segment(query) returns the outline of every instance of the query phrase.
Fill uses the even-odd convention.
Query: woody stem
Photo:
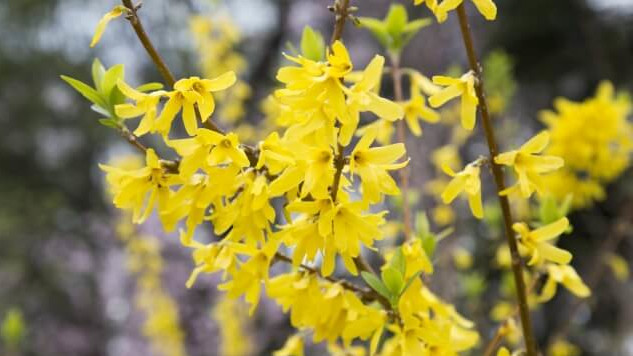
[[[488,145],[490,157],[490,163],[497,191],[499,202],[503,217],[505,233],[512,259],[512,268],[518,301],[519,310],[527,356],[537,356],[537,348],[532,328],[529,308],[527,298],[527,292],[523,274],[523,266],[516,238],[512,228],[512,217],[508,197],[498,194],[505,189],[504,174],[500,165],[493,160],[498,154],[498,149],[492,122],[489,113],[483,88],[482,71],[476,55],[465,8],[463,2],[457,9],[461,33],[466,50],[470,67],[477,79],[475,86],[477,96],[479,100],[479,108],[482,120],[482,124]]]

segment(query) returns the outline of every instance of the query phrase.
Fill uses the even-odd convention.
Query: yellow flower
[[[211,167],[229,162],[234,164],[239,167],[246,167],[250,165],[248,158],[244,152],[239,146],[237,134],[231,133],[224,135],[217,132],[202,128],[198,128],[195,133],[195,137],[182,139],[171,140],[167,141],[168,145],[176,150],[176,151],[182,158],[179,167],[180,174],[183,178],[187,179],[199,169]]]
[[[259,147],[260,152],[259,154],[258,161],[255,168],[260,170],[265,164],[268,169],[269,173],[275,175],[280,173],[285,168],[296,163],[292,150],[287,147],[287,141],[280,139],[278,132],[273,132],[266,137],[266,139],[260,142]]]
[[[434,12],[437,18],[440,23],[444,22],[447,18],[448,12],[454,10],[463,3],[464,0],[444,0],[435,8]],[[492,0],[471,0],[475,5],[477,9],[487,20],[491,21],[496,19],[497,13],[497,8],[495,4]]]
[[[441,196],[444,203],[447,204],[451,203],[461,192],[465,192],[468,198],[470,209],[474,216],[480,219],[483,218],[483,210],[481,194],[480,168],[478,162],[473,162],[465,167],[463,171],[456,173],[447,165],[443,165],[444,172],[453,178],[445,188]]]
[[[94,47],[98,43],[104,32],[109,22],[114,19],[120,16],[129,10],[123,5],[117,5],[109,12],[104,15],[100,20],[97,25],[94,35],[90,44],[90,47]]]
[[[153,149],[148,149],[146,153],[146,166],[142,168],[134,170],[126,170],[106,165],[100,164],[99,167],[107,174],[106,178],[114,194],[113,204],[117,207],[123,209],[131,209],[133,212],[133,221],[140,224],[148,218],[157,203],[161,220],[169,231],[176,223],[168,218],[169,207],[169,202],[172,192],[168,186],[180,183],[176,175],[166,174],[163,169],[159,160]]]
[[[363,72],[360,79],[349,90],[345,90],[348,97],[347,102],[350,112],[350,122],[344,123],[341,129],[341,143],[346,147],[358,125],[360,119],[359,115],[361,111],[368,111],[372,112],[380,118],[392,122],[403,117],[403,109],[397,104],[376,94],[374,90],[378,87],[383,72],[383,68],[385,60],[383,56],[375,56]]]
[[[519,149],[499,154],[494,159],[497,164],[512,166],[518,178],[518,183],[514,186],[507,188],[499,194],[506,195],[519,188],[523,198],[529,198],[535,190],[540,193],[545,191],[541,175],[558,169],[564,165],[564,161],[560,157],[537,155],[542,152],[548,144],[550,137],[548,131],[543,131],[522,145]]]
[[[412,133],[416,136],[421,136],[423,132],[418,120],[421,119],[430,123],[435,123],[439,121],[440,117],[438,113],[425,105],[425,101],[416,83],[412,81],[411,88],[411,98],[406,102],[402,103],[404,111],[404,116],[408,126]]]
[[[161,90],[152,92],[148,94],[139,91],[131,87],[121,80],[117,80],[117,86],[121,92],[127,97],[135,101],[135,104],[125,103],[127,104],[120,104],[115,106],[115,111],[118,116],[124,119],[137,117],[143,115],[143,117],[134,132],[134,135],[141,136],[149,132],[155,132],[155,122],[157,114],[157,106],[162,96],[166,94],[166,92]]]
[[[549,129],[551,136],[551,142],[545,153],[561,157],[565,160],[565,167],[547,177],[546,187],[548,192],[562,201],[568,194],[573,193],[573,207],[580,208],[589,206],[595,201],[600,201],[606,196],[604,186],[621,175],[630,164],[630,158],[633,151],[633,126],[629,120],[631,109],[631,99],[627,92],[616,92],[612,83],[604,81],[600,84],[595,95],[578,104],[559,97],[554,103],[555,110],[541,112],[541,119]]]
[[[461,95],[461,123],[464,129],[471,130],[474,128],[476,120],[476,112],[479,101],[474,87],[476,78],[472,72],[468,72],[460,78],[454,78],[443,76],[433,76],[433,83],[447,87],[429,98],[429,103],[435,108],[441,106],[450,100]]]
[[[548,278],[538,298],[539,303],[543,303],[549,301],[555,296],[558,283],[562,284],[575,295],[580,298],[585,298],[591,295],[591,291],[585,284],[577,273],[574,268],[568,265],[562,265],[548,264],[547,266]]]
[[[607,263],[617,280],[621,282],[626,282],[629,277],[629,265],[627,261],[623,257],[613,253],[612,253],[607,256],[606,264]]]
[[[532,231],[531,232],[526,223],[514,223],[513,228],[520,236],[519,242],[527,251],[531,258],[528,264],[531,265],[539,264],[543,261],[551,261],[560,264],[567,264],[572,260],[572,255],[567,251],[559,248],[547,242],[556,238],[568,229],[569,225],[568,218],[562,218],[557,221]]]
[[[581,354],[581,350],[576,346],[572,344],[565,340],[557,340],[553,343],[552,343],[548,349],[548,356],[577,356]]]
[[[498,351],[496,355],[499,356],[511,356],[510,352],[507,348],[503,347],[501,347]]]
[[[192,77],[178,80],[174,85],[174,91],[166,93],[169,99],[165,105],[156,123],[156,129],[164,135],[167,135],[171,127],[172,122],[177,114],[182,108],[182,115],[185,128],[187,132],[190,136],[194,136],[198,127],[195,109],[198,107],[202,122],[207,121],[215,109],[215,101],[211,93],[227,89],[235,83],[236,77],[234,72],[229,71],[214,79],[201,79],[198,77]]]
[[[375,139],[377,134],[376,129],[366,131],[350,155],[350,173],[360,176],[362,181],[362,189],[363,197],[371,202],[379,202],[382,194],[398,195],[400,192],[395,182],[387,172],[389,170],[399,169],[407,165],[408,160],[400,163],[393,163],[407,153],[403,143],[394,144],[386,146],[369,148]]]

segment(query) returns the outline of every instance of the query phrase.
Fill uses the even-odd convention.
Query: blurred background
[[[90,65],[96,56],[107,67],[123,62],[129,84],[161,80],[125,19],[112,21],[95,50],[88,46],[98,19],[118,2],[114,1],[55,0],[4,0],[0,2],[0,238],[0,320],[3,324],[0,355],[160,355],[167,349],[157,350],[151,339],[165,331],[185,346],[170,354],[239,356],[272,354],[291,332],[287,319],[275,304],[265,300],[252,321],[241,320],[245,307],[225,302],[214,289],[218,276],[203,277],[192,290],[184,286],[193,265],[188,252],[181,248],[175,235],[163,236],[158,221],[152,220],[141,227],[124,227],[125,218],[112,208],[97,164],[132,150],[114,131],[98,124],[99,115],[58,76],[64,74],[90,83]],[[552,108],[557,96],[580,102],[593,95],[600,81],[609,80],[621,91],[633,90],[633,0],[497,0],[499,19],[488,23],[473,11],[470,16],[480,54],[497,53],[501,57],[489,72],[500,71],[500,93],[507,106],[499,120],[511,139],[502,147],[515,147],[543,127],[538,112]],[[240,65],[242,81],[250,87],[241,94],[243,113],[232,113],[229,107],[224,114],[255,126],[266,119],[261,103],[275,86],[274,75],[291,43],[297,46],[304,25],[310,25],[330,37],[332,19],[327,0],[154,0],[144,2],[140,15],[153,41],[177,77],[205,73],[204,58],[213,54],[199,52],[194,14],[215,24],[230,21],[235,36],[230,45],[242,58],[224,58],[218,63]],[[575,232],[561,244],[574,253],[574,266],[595,291],[591,299],[579,305],[569,293],[562,293],[534,315],[539,342],[545,346],[561,328],[582,355],[633,355],[633,285],[627,276],[633,246],[621,227],[632,220],[633,178],[628,167],[604,186],[606,197],[569,215]],[[492,335],[495,324],[488,320],[499,276],[488,269],[491,252],[481,247],[492,232],[469,220],[461,220],[454,238],[438,248],[448,257],[431,282],[438,294],[456,304],[461,312],[478,323],[484,344]],[[467,65],[456,19],[452,17],[442,26],[434,24],[419,33],[404,52],[401,65],[416,69],[429,76]],[[436,175],[427,157],[448,138],[444,128],[426,126],[423,138],[408,137],[412,186],[420,191]],[[355,62],[362,68],[380,48],[367,31],[349,25],[343,36]],[[358,16],[385,17],[390,1],[381,0],[351,1],[360,8]],[[245,328],[248,339],[233,339],[245,349],[232,351],[221,343],[228,338],[231,315]],[[155,276],[148,277],[128,263],[138,255],[153,258]],[[146,279],[173,303],[148,303],[142,292]],[[464,160],[486,153],[480,136],[462,148]],[[478,270],[468,268],[465,278],[456,275],[460,254],[465,250]],[[154,236],[146,246],[130,246],[122,236],[128,233]],[[404,2],[412,18],[432,16],[427,9]],[[434,200],[422,196],[416,202],[416,209],[432,211]],[[604,269],[597,250],[618,255]],[[391,98],[390,83],[386,78],[383,95]],[[180,330],[168,330],[175,317]],[[246,137],[258,133],[242,128]],[[324,353],[315,345],[313,355]]]

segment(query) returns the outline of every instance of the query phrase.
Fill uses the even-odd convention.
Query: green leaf
[[[426,27],[432,23],[432,20],[428,18],[418,19],[408,23],[404,26],[401,44],[403,47],[407,45],[412,38],[423,28]]]
[[[161,83],[156,82],[152,82],[141,85],[135,89],[141,92],[147,92],[152,91],[159,90],[163,88],[163,84]]]
[[[419,235],[424,237],[429,235],[431,232],[430,227],[430,223],[427,215],[426,212],[422,211],[416,215],[415,222],[415,227],[416,231]]]
[[[383,281],[385,285],[392,295],[398,296],[403,287],[404,283],[403,276],[401,272],[396,269],[392,267],[387,267],[382,271],[381,276]]]
[[[305,26],[303,31],[300,45],[302,54],[304,57],[314,61],[322,61],[324,57],[325,51],[325,42],[322,35],[317,31],[313,30],[310,26]]]
[[[90,109],[104,116],[109,118],[111,117],[111,113],[107,110],[97,105],[91,105]]]
[[[403,5],[399,4],[392,4],[387,15],[385,19],[386,28],[393,38],[400,37],[408,21],[408,15],[406,9]]]
[[[367,17],[360,17],[359,20],[361,27],[367,28],[381,45],[384,49],[391,47],[392,40],[386,26],[383,22],[373,18]]]
[[[118,129],[119,127],[119,125],[116,120],[110,119],[109,118],[107,119],[103,118],[105,119],[99,119],[98,122],[104,126],[111,128]]]
[[[403,275],[405,274],[406,270],[406,260],[403,254],[402,249],[403,248],[398,248],[392,258],[391,262],[391,266],[401,273]]]
[[[559,218],[559,213],[556,201],[552,196],[546,196],[541,199],[539,209],[539,218],[541,223],[545,225],[554,221]]]
[[[20,310],[15,308],[11,308],[7,313],[3,321],[0,329],[0,333],[2,337],[2,341],[5,346],[9,349],[16,349],[19,344],[23,341],[26,330],[25,323],[22,314]]]
[[[423,238],[421,238],[422,242],[422,246],[428,257],[431,258],[433,257],[436,248],[437,242],[435,236],[431,235],[428,236]]]
[[[364,271],[362,271],[361,276],[366,283],[374,290],[382,296],[388,299],[391,299],[391,294],[388,288],[384,285],[382,281],[372,273]]]
[[[409,34],[414,34],[416,33],[423,28],[428,26],[432,24],[432,20],[429,18],[425,18],[421,19],[418,19],[408,23],[404,26],[403,31],[404,33]]]
[[[95,58],[92,64],[92,76],[93,82],[97,91],[101,92],[102,90],[103,77],[105,74],[105,69],[101,62],[100,62],[98,58]]]
[[[87,99],[96,105],[106,109],[107,103],[99,93],[95,89],[84,83],[80,81],[70,77],[62,75],[60,78],[66,82],[78,92]]]
[[[102,88],[101,92],[104,97],[110,98],[111,92],[115,87],[117,82],[119,79],[124,80],[124,67],[121,63],[108,69],[105,73],[103,79]]]

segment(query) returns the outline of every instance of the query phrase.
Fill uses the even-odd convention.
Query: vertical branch
[[[409,191],[409,170],[407,166],[399,170],[399,174],[402,187],[402,199],[403,221],[403,228],[405,241],[411,237],[411,210],[409,204],[409,199],[408,195]],[[394,97],[397,103],[404,101],[402,90],[402,74],[400,66],[400,54],[391,54],[390,57],[392,65],[392,69],[391,71],[394,88]],[[398,140],[406,147],[406,132],[405,121],[404,118],[398,122],[397,131]]]
[[[146,51],[154,63],[168,85],[171,87],[175,84],[175,78],[162,58],[157,51],[146,33],[137,13],[137,7],[132,2],[132,0],[122,0],[123,5],[130,11],[127,18],[136,32],[137,36],[146,50]]]
[[[505,232],[512,259],[512,267],[518,300],[519,311],[527,354],[527,356],[537,356],[537,348],[532,328],[529,308],[527,298],[527,292],[523,274],[522,260],[519,253],[517,241],[512,228],[512,218],[509,203],[507,196],[502,196],[498,193],[505,189],[504,175],[501,167],[493,160],[498,154],[498,148],[491,119],[488,110],[486,99],[483,90],[482,71],[477,59],[465,9],[463,2],[457,9],[460,27],[470,66],[477,79],[475,87],[478,98],[483,127],[491,157],[490,161],[504,222]]]
[[[335,22],[332,37],[330,43],[332,44],[338,40],[340,40],[345,26],[346,20],[349,14],[349,4],[350,0],[335,0],[334,5],[330,8],[335,14]],[[334,157],[335,173],[333,183],[331,190],[331,197],[333,202],[336,202],[338,192],[342,173],[345,166],[344,151],[344,147],[340,144],[338,144],[336,157]]]

